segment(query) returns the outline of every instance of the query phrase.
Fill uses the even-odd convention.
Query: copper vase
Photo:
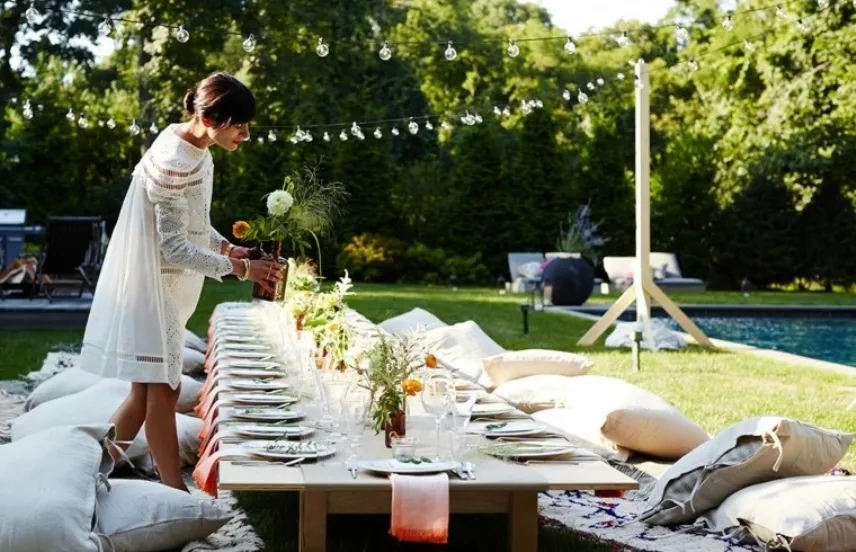
[[[265,290],[260,283],[254,282],[252,295],[254,299],[269,301],[282,301],[284,298],[288,275],[288,264],[281,256],[282,245],[280,241],[273,241],[270,252],[265,252],[259,245],[251,250],[250,259],[255,260],[255,259],[276,260],[282,264],[282,279],[275,285],[273,290]]]
[[[385,424],[385,444],[386,448],[391,448],[391,439],[393,434],[398,437],[404,437],[406,430],[406,416],[404,411],[399,410],[391,414],[390,421]]]

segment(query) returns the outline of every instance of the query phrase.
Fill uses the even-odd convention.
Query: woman
[[[191,119],[187,123],[170,125],[158,137],[137,166],[107,250],[88,321],[81,354],[82,368],[92,373],[132,382],[130,394],[111,419],[116,427],[116,440],[126,447],[136,437],[145,421],[146,436],[163,484],[186,491],[181,472],[175,421],[175,408],[179,392],[186,323],[197,306],[205,276],[218,280],[230,274],[271,288],[281,277],[280,266],[270,261],[248,259],[249,249],[233,245],[210,226],[209,216],[214,168],[209,148],[214,145],[233,152],[249,137],[249,123],[255,113],[255,99],[249,89],[230,74],[214,73],[185,95],[184,106]],[[118,460],[120,452],[111,448],[111,455]]]

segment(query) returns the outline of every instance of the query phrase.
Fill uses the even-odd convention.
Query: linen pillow
[[[474,321],[467,321],[449,326],[436,328],[426,331],[421,342],[428,352],[432,353],[445,368],[451,370],[464,379],[474,382],[479,382],[483,372],[482,359],[503,353],[505,350],[488,336]],[[485,383],[482,377],[481,383]]]
[[[447,324],[428,311],[417,307],[405,313],[388,319],[378,324],[379,328],[393,335],[400,335],[409,333],[418,329],[428,330],[447,326]]]
[[[207,348],[206,342],[198,336],[189,330],[185,329],[185,347],[204,353],[206,352]]]
[[[103,444],[106,439],[114,439],[113,425],[102,424],[89,426],[66,426],[54,428],[10,444],[0,447],[0,549],[4,552],[32,552],[54,550],[71,550],[83,552],[100,552],[99,542],[93,531],[94,517],[96,509],[96,490],[99,474],[106,476],[113,469],[113,463]]]
[[[709,441],[677,461],[655,484],[639,520],[650,524],[663,525],[679,524],[693,520],[700,514],[716,507],[732,494],[749,486],[776,479],[825,474],[844,457],[855,435],[827,430],[784,417],[756,417],[734,424]]]
[[[98,490],[98,531],[102,539],[103,549],[118,552],[151,552],[180,549],[190,542],[204,539],[227,523],[233,516],[223,511],[211,500],[202,498],[153,482],[138,480],[111,480],[109,488],[103,487]]]
[[[664,399],[644,389],[618,379],[595,375],[584,375],[567,379],[564,385],[556,389],[554,400],[560,412],[543,411],[536,414],[541,422],[553,426],[569,439],[573,438],[596,445],[591,450],[609,460],[626,461],[633,451],[666,460],[677,459],[709,439],[709,435],[700,427],[682,414]]]
[[[706,527],[713,531],[736,531],[734,536],[753,544],[759,541],[771,549],[802,551],[848,552],[856,550],[856,478],[837,476],[809,476],[776,480],[748,487],[727,498],[719,507],[699,518],[698,525]]]
[[[493,394],[511,404],[522,411],[529,414],[543,410],[555,408],[564,394],[563,390],[569,383],[570,378],[560,375],[547,374],[523,377],[506,382],[493,389]]]
[[[25,404],[25,411],[29,411],[38,406],[47,402],[85,390],[106,379],[79,368],[69,368],[64,370],[42,383],[30,394]],[[181,376],[181,390],[176,409],[177,412],[190,412],[198,403],[198,396],[203,384],[187,376]],[[126,396],[130,390],[131,384],[123,381]],[[195,354],[201,354],[194,351]]]
[[[489,389],[509,381],[535,375],[553,374],[564,376],[577,376],[586,374],[593,368],[594,363],[580,355],[568,352],[542,349],[531,349],[519,351],[510,351],[483,359],[483,368],[490,380]]]
[[[186,375],[190,375],[203,374],[205,367],[205,353],[189,348],[185,348],[183,353],[182,362],[183,360],[182,373]]]

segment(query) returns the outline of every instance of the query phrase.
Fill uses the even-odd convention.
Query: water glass
[[[453,377],[450,372],[438,368],[426,373],[422,393],[422,402],[426,411],[435,418],[436,446],[436,457],[440,457],[440,427],[443,419],[453,411],[456,401],[456,395]]]

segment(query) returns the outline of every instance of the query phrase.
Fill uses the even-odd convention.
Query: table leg
[[[327,522],[327,496],[326,492],[304,491],[301,494],[299,527],[300,537],[300,552],[326,552]]]
[[[528,491],[530,492],[511,492],[508,524],[509,528],[509,552],[533,552],[538,550],[538,529],[539,525],[538,508],[538,492]]]

